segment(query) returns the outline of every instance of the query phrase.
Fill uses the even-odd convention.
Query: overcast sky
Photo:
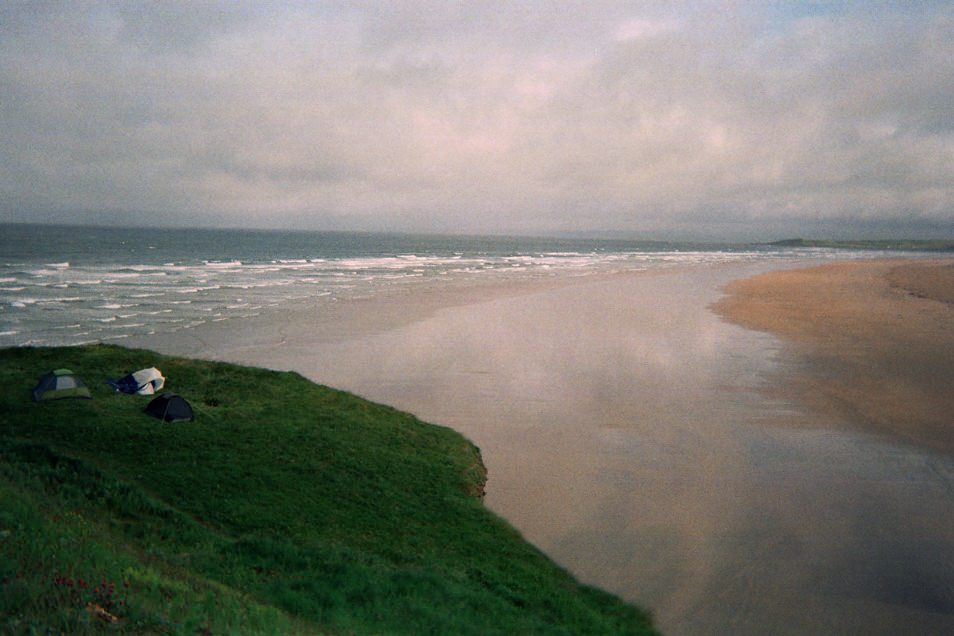
[[[905,236],[954,238],[954,2],[513,1],[223,2],[21,2],[0,2],[0,221],[133,222],[143,224],[490,233],[612,233],[653,238],[780,238],[788,236]]]

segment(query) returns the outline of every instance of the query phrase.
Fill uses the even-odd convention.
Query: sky
[[[954,238],[954,2],[810,1],[528,1],[168,2],[17,1],[0,2],[0,221],[459,233],[554,234],[696,239],[857,238]]]

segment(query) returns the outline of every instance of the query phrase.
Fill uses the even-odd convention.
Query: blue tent
[[[83,381],[70,370],[65,368],[60,368],[43,375],[32,392],[33,400],[37,402],[69,398],[81,398],[88,399],[92,397],[90,392]]]

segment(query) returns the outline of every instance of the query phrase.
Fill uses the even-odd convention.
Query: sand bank
[[[791,345],[800,363],[777,386],[780,393],[794,398],[821,413],[834,414],[865,429],[892,436],[907,443],[947,453],[954,452],[954,260],[910,261],[887,260],[833,264],[815,268],[773,272],[727,285],[728,296],[713,307],[736,324],[781,335]]]

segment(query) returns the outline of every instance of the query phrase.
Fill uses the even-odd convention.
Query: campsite
[[[297,374],[163,356],[146,351],[99,345],[48,349],[0,349],[0,377],[7,387],[0,395],[0,500],[0,624],[6,633],[112,633],[373,634],[654,634],[648,616],[608,594],[580,584],[484,507],[481,499],[486,476],[478,449],[455,431],[425,423],[408,414],[312,383]],[[167,424],[143,411],[155,397],[122,394],[102,380],[154,365],[166,376],[165,388],[184,396],[196,409],[195,424]],[[29,394],[42,374],[65,365],[87,382],[93,398],[32,402]]]
[[[91,394],[84,381],[67,368],[59,368],[43,375],[32,392],[34,402],[76,398],[91,399]],[[165,378],[155,366],[128,373],[118,380],[109,379],[105,382],[118,392],[133,395],[153,395],[164,386]],[[150,401],[144,410],[148,414],[166,422],[186,422],[195,420],[193,408],[183,397],[168,391],[160,394]]]

